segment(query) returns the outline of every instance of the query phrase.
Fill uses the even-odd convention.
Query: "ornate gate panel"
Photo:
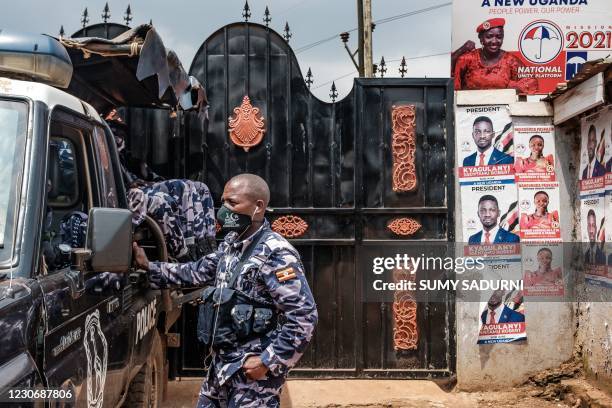
[[[206,85],[210,105],[208,126],[202,131],[195,116],[186,116],[182,144],[194,147],[203,139],[202,172],[218,206],[224,182],[237,173],[250,172],[263,176],[271,186],[273,212],[269,218],[275,230],[287,236],[301,253],[319,309],[320,319],[314,340],[292,376],[370,377],[377,376],[411,378],[448,375],[454,371],[454,313],[451,302],[414,304],[410,293],[398,292],[394,303],[365,303],[361,301],[363,280],[357,262],[363,248],[377,245],[451,240],[453,183],[452,176],[452,87],[448,79],[357,79],[350,94],[341,101],[326,104],[313,96],[305,83],[293,52],[282,37],[265,26],[249,23],[236,23],[222,28],[205,41],[194,58],[189,73]],[[177,371],[183,375],[200,375],[201,362],[194,334],[195,310],[186,312]]]
[[[195,115],[171,117],[167,111],[142,108],[126,110],[127,120],[134,135],[131,153],[148,162],[158,172],[168,177],[199,178],[208,184],[218,206],[224,182],[237,173],[250,172],[263,176],[271,186],[273,211],[269,218],[275,230],[289,238],[300,252],[318,305],[320,318],[315,337],[293,376],[418,378],[447,376],[454,371],[455,358],[453,298],[443,302],[415,302],[413,292],[396,291],[392,303],[362,303],[364,277],[359,265],[360,253],[387,245],[452,241],[453,173],[452,87],[448,79],[356,79],[351,93],[341,101],[325,104],[310,93],[290,46],[280,35],[264,26],[250,23],[237,23],[221,28],[203,43],[195,57],[189,72],[205,85],[210,102],[209,119],[205,124]],[[187,305],[180,321],[181,349],[169,349],[172,375],[202,375],[203,350],[195,337],[196,309]],[[103,24],[83,28],[73,36],[93,35],[107,37],[125,30],[126,26]],[[408,279],[398,271],[395,279]]]

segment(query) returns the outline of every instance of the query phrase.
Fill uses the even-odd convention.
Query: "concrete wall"
[[[612,392],[612,305],[608,302],[583,302],[578,305],[578,331],[576,337],[576,343],[580,349],[585,370],[588,376],[598,382],[599,385],[608,390],[608,392]]]
[[[612,303],[602,301],[611,299],[610,289],[591,286],[585,288],[582,281],[577,279],[579,293],[588,293],[588,302],[583,298],[584,294],[578,297],[579,302],[575,304],[576,310],[575,349],[582,359],[587,375],[598,382],[603,387],[612,393]],[[564,147],[559,151],[563,154],[570,153],[567,157],[559,161],[569,164],[562,169],[567,173],[564,177],[567,181],[570,176],[573,184],[577,184],[579,163],[580,130],[578,121],[573,121],[572,123],[556,129],[558,137],[570,144],[569,149]],[[572,199],[574,206],[574,218],[575,222],[572,237],[573,241],[580,241],[581,235],[579,217],[580,202],[578,196]],[[574,154],[570,154],[574,148]]]
[[[466,303],[458,302],[456,306],[457,358],[457,372],[458,388],[464,390],[492,389],[510,387],[524,382],[531,373],[554,367],[571,358],[574,345],[575,320],[574,303],[525,303],[527,341],[503,344],[477,345],[480,312],[478,303]],[[574,169],[569,163],[577,156],[574,143],[566,143],[561,135],[556,134],[556,148],[558,157],[556,168],[560,183],[560,224],[569,226],[574,225],[575,218],[576,184],[576,164]],[[527,115],[552,115],[552,109],[542,103],[529,103],[514,105],[517,101],[505,90],[499,91],[480,91],[478,97],[462,97],[462,92],[457,92],[456,103],[460,105],[510,103],[512,114]],[[457,242],[465,242],[467,237],[462,237],[461,197],[457,187],[456,192],[456,232]],[[562,232],[564,241],[571,241],[574,236],[573,228],[565,228]]]

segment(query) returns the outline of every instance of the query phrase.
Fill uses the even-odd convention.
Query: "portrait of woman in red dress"
[[[454,65],[454,78],[455,90],[484,89],[515,89],[524,94],[535,92],[539,86],[536,78],[518,78],[518,70],[523,64],[517,57],[501,49],[504,38],[504,30],[505,20],[501,18],[494,18],[481,23],[476,30],[482,47],[477,49],[473,41],[467,41],[461,48],[454,52],[451,58]]]
[[[519,222],[521,230],[544,229],[554,229],[559,228],[559,216],[557,210],[550,212],[548,211],[549,197],[547,193],[543,191],[539,191],[534,194],[535,211],[531,214],[523,214],[521,217]]]
[[[552,251],[548,248],[545,247],[540,249],[537,253],[538,268],[532,271],[526,270],[524,277],[524,285],[528,291],[534,287],[541,285],[562,284],[562,273],[560,267],[552,268],[552,257],[553,259]]]
[[[515,157],[515,173],[545,173],[554,171],[554,159],[552,153],[544,156],[543,152],[544,148],[544,138],[540,135],[533,135],[529,140],[530,155],[527,157]]]

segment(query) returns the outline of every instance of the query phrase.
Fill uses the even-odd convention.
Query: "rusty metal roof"
[[[610,57],[585,62],[580,70],[570,81],[558,85],[556,90],[550,93],[547,97],[542,100],[546,101],[551,101],[555,99],[576,86],[601,72],[605,72],[612,64],[612,58]]]

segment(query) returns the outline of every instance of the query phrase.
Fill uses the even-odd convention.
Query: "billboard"
[[[453,4],[451,74],[455,79],[455,89],[516,89],[522,94],[546,94],[554,90],[557,84],[571,79],[586,61],[606,57],[612,50],[612,9],[608,0],[454,0]]]

